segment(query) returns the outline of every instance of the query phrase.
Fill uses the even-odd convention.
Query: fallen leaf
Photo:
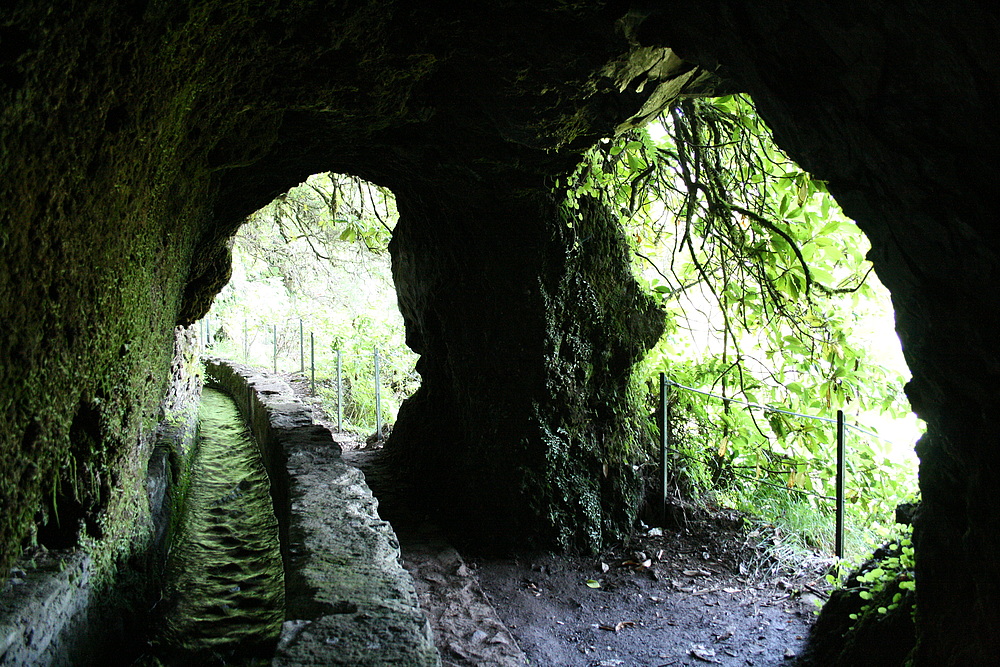
[[[607,625],[602,624],[598,626],[600,629],[617,633],[621,631],[624,627],[634,627],[638,621],[631,620],[629,621],[622,621],[618,623],[613,626]]]
[[[604,574],[608,572],[610,568],[608,564],[601,561],[600,566],[601,570]]]
[[[732,594],[740,592],[741,589],[732,587],[726,587],[722,589],[724,592]]]
[[[691,656],[705,662],[718,664],[721,662],[715,659],[716,652],[712,649],[708,649],[701,645],[693,645],[689,652]]]
[[[591,579],[585,582],[588,587],[596,589],[602,588],[600,582]]]
[[[711,572],[707,571],[703,569],[693,569],[689,570],[684,570],[683,574],[687,576],[711,576]]]

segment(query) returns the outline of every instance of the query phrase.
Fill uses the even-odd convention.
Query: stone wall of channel
[[[305,405],[295,398],[288,384],[249,367],[216,359],[207,361],[207,376],[235,398],[258,443],[271,481],[273,499],[281,536],[286,588],[286,618],[273,664],[281,667],[312,664],[367,666],[385,665],[440,666],[427,621],[419,608],[411,577],[400,565],[398,542],[390,525],[378,517],[377,504],[360,471],[342,461],[339,447],[327,430],[313,422]]]
[[[88,531],[86,517],[74,517],[73,526],[63,517],[64,536],[74,530],[89,537],[62,549],[46,542],[38,527],[33,528],[5,580],[0,581],[0,667],[27,665],[105,665],[120,659],[128,663],[147,648],[144,642],[161,582],[167,542],[173,521],[183,509],[183,496],[197,429],[197,416],[203,381],[193,331],[178,326],[174,332],[174,351],[165,392],[153,432],[144,436],[137,449],[143,456],[135,461],[136,472],[145,468],[145,478],[135,479],[132,492],[138,505],[127,521],[134,521],[126,548],[117,545],[115,537],[116,514],[106,509],[96,514]],[[128,551],[129,557],[109,560],[109,553]],[[73,496],[60,498],[56,504],[71,505]]]

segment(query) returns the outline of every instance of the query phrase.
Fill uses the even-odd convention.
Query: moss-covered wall
[[[127,552],[144,512],[146,463],[173,350],[173,327],[205,201],[207,181],[190,178],[194,165],[177,152],[185,133],[186,84],[165,71],[177,63],[138,58],[146,44],[136,18],[93,4],[77,8],[40,5],[6,13],[2,33],[5,55],[0,128],[0,253],[5,270],[0,275],[0,301],[6,327],[0,343],[0,403],[0,567],[7,568],[41,511],[48,513],[36,537],[50,547],[71,547],[82,537],[103,538],[98,570]],[[150,76],[163,84],[156,90],[143,89]],[[84,520],[85,530],[77,536],[77,521]]]
[[[109,574],[149,527],[144,479],[169,375],[174,326],[198,319],[229,274],[227,240],[244,216],[314,171],[335,168],[398,186],[413,210],[434,210],[426,202],[467,186],[477,211],[516,190],[521,169],[531,174],[532,209],[524,220],[489,214],[470,226],[494,225],[488,235],[511,257],[528,237],[547,245],[554,219],[543,176],[571,169],[576,150],[635,114],[657,88],[647,84],[649,52],[633,49],[615,11],[595,6],[530,2],[477,6],[416,2],[286,2],[204,0],[200,2],[99,0],[80,4],[20,0],[0,11],[0,244],[0,310],[5,316],[0,349],[0,572],[34,539],[56,548],[87,542],[97,555],[97,573]],[[521,286],[538,269],[559,277],[565,269],[534,247],[535,259],[519,268],[478,247],[483,261],[495,263],[484,273]],[[538,383],[548,372],[541,338],[526,373]],[[466,327],[476,345],[519,324],[498,319],[489,333]],[[507,445],[501,434],[482,433],[497,453]],[[544,317],[540,289],[534,297],[533,317]],[[511,178],[500,190],[478,178]],[[490,290],[468,290],[468,299],[489,298]],[[626,341],[629,358],[642,344]],[[530,231],[518,239],[512,222]]]

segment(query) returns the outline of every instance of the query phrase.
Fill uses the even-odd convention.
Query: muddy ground
[[[579,667],[664,667],[676,665],[789,665],[801,651],[815,615],[816,602],[827,595],[823,575],[833,559],[811,558],[783,570],[768,559],[767,543],[781,538],[771,527],[750,524],[730,510],[702,512],[670,530],[640,526],[629,543],[618,545],[595,559],[547,554],[523,554],[509,558],[464,558],[416,508],[401,508],[383,469],[379,466],[380,444],[344,434],[333,433],[344,449],[344,458],[362,469],[399,537],[405,566],[413,575],[422,606],[430,619],[444,667],[518,666],[525,665]],[[284,377],[303,395],[305,384],[293,375]],[[317,409],[314,417],[330,426],[328,418]]]

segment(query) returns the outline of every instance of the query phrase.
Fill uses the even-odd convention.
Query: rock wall
[[[79,664],[94,654],[94,629],[91,624],[92,582],[92,562],[82,551],[69,554],[44,553],[25,569],[15,567],[9,580],[5,582],[0,593],[0,665],[64,665]]]
[[[622,233],[600,205],[585,200],[582,215],[575,222],[558,206],[559,198],[541,182],[532,182],[522,174],[489,174],[486,181],[443,192],[432,202],[415,203],[403,189],[396,200],[402,215],[391,245],[394,274],[410,347],[421,354],[417,367],[423,380],[417,394],[403,404],[386,449],[403,473],[402,485],[420,480],[415,501],[438,511],[438,519],[477,547],[508,548],[533,544],[592,550],[628,531],[640,502],[638,483],[631,464],[638,459],[637,431],[626,395],[631,366],[662,332],[662,315],[638,289],[629,272]]]
[[[174,516],[183,509],[183,491],[196,435],[198,405],[203,381],[193,333],[177,327],[170,373],[170,386],[160,412],[153,450],[148,462],[144,488],[149,514],[133,529],[136,537],[127,552],[128,558],[116,564],[114,581],[96,567],[93,553],[102,554],[100,542],[58,549],[45,547],[44,535],[21,556],[0,588],[0,665],[63,665],[108,664],[111,655],[127,661],[143,652],[150,610],[158,596],[169,534]],[[88,529],[84,518],[80,531]]]
[[[993,117],[998,91],[997,12],[987,2],[871,2],[844,10],[834,3],[726,0],[693,3],[518,1],[499,3],[397,2],[134,2],[98,0],[79,5],[17,0],[0,9],[0,306],[6,320],[0,342],[0,572],[34,541],[57,548],[89,545],[95,580],[108,582],[153,529],[146,481],[161,401],[168,386],[173,327],[199,318],[228,274],[227,241],[242,217],[311,173],[328,169],[353,173],[396,189],[405,218],[394,251],[402,307],[429,381],[404,414],[414,441],[393,440],[401,461],[441,460],[446,448],[458,453],[456,498],[483,496],[476,485],[499,492],[489,511],[508,507],[507,531],[524,526],[539,540],[588,546],[628,520],[612,504],[630,495],[623,475],[603,476],[604,464],[627,473],[628,418],[621,400],[621,371],[651,335],[644,303],[602,284],[600,254],[566,233],[545,183],[572,170],[578,150],[682,93],[698,92],[691,62],[752,93],[781,144],[807,168],[830,181],[830,189],[870,235],[878,274],[893,293],[904,350],[914,374],[909,396],[930,427],[919,448],[924,505],[915,523],[921,663],[981,664],[999,653],[1000,521],[993,481],[1000,472],[1000,454],[991,418],[997,412],[998,246],[991,167],[1000,139]],[[460,511],[462,526],[488,524],[470,505]],[[608,338],[590,322],[622,323]],[[513,328],[542,335],[522,345]],[[514,393],[508,375],[524,381],[525,396]],[[488,360],[494,343],[506,361]],[[435,411],[454,410],[453,424]]]
[[[0,478],[0,570],[5,572],[24,547],[34,542],[56,549],[86,545],[91,552],[95,579],[116,580],[116,569],[145,543],[151,523],[146,478],[162,401],[169,384],[174,330],[205,213],[210,207],[205,143],[193,145],[189,133],[214,133],[195,117],[208,110],[204,100],[193,110],[195,91],[209,83],[191,64],[206,53],[184,55],[187,42],[166,23],[144,19],[140,7],[98,2],[78,7],[19,2],[6,5],[0,18],[0,174],[0,262],[0,309],[6,321],[0,344]]]
[[[289,385],[245,366],[214,359],[207,364],[208,376],[233,396],[250,425],[268,469],[281,536],[286,588],[286,618],[273,664],[288,667],[319,664],[357,667],[389,665],[440,666],[427,619],[419,609],[412,579],[400,563],[399,545],[390,525],[378,517],[376,502],[359,470],[342,462],[339,447],[327,429],[312,422],[308,408],[295,398]]]

